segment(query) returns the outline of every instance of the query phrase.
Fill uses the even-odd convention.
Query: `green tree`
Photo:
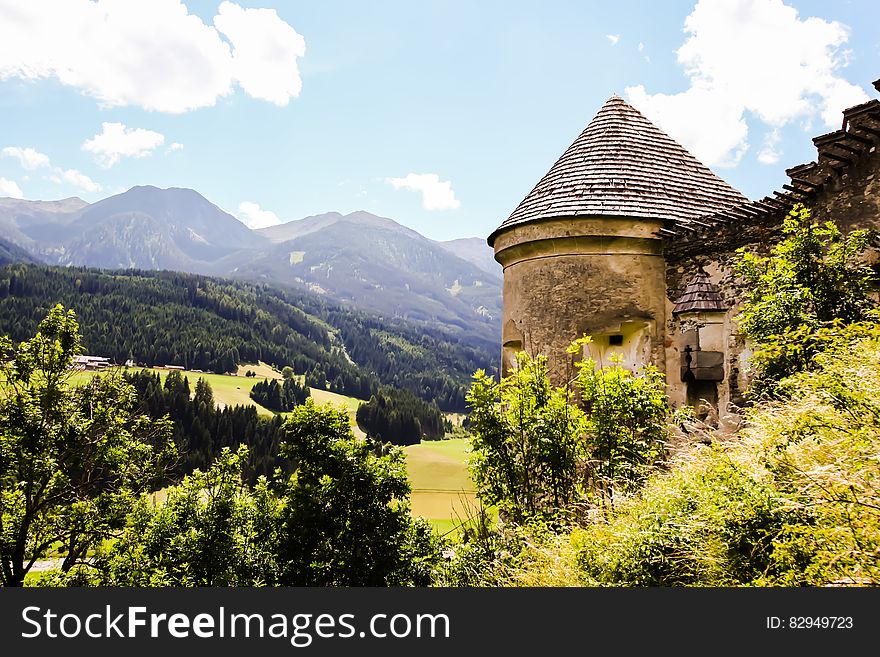
[[[571,403],[567,388],[553,388],[549,382],[545,356],[533,358],[522,351],[517,356],[517,366],[511,375],[497,382],[480,369],[475,374],[473,384],[467,396],[470,407],[469,426],[472,436],[472,454],[469,461],[469,470],[483,504],[495,505],[514,522],[522,522],[530,517],[552,515],[577,498],[580,488],[578,466],[584,458],[584,435],[586,420],[582,411]]]
[[[164,503],[156,509],[143,497],[129,516],[125,531],[105,555],[94,563],[97,573],[92,579],[93,583],[116,586],[245,586],[262,585],[272,580],[276,569],[273,549],[281,501],[271,493],[264,477],[252,490],[242,482],[242,471],[249,452],[243,445],[235,452],[226,447],[207,472],[197,470],[185,478],[181,484],[170,489]]]
[[[354,437],[347,413],[329,406],[319,407],[310,399],[294,409],[285,426],[286,440],[281,453],[297,465],[295,471],[279,483],[278,494],[283,500],[276,552],[279,564],[278,584],[290,586],[351,586],[428,585],[432,578],[433,566],[439,555],[439,548],[429,525],[424,520],[411,518],[409,502],[410,489],[402,450],[393,446],[378,452],[372,444]]]
[[[162,475],[164,467],[176,454],[168,422],[145,419],[134,414],[136,400],[133,388],[114,376],[97,377],[79,389],[70,383],[72,359],[80,352],[80,336],[75,314],[56,305],[42,321],[35,336],[15,347],[7,337],[0,338],[0,351],[4,354],[0,368],[0,560],[2,583],[7,586],[21,586],[32,565],[51,547],[63,554],[62,570],[67,571],[85,559],[88,551],[121,527],[134,499]]]
[[[294,370],[290,366],[286,366],[281,370],[282,378],[285,380],[291,379],[294,375]]]
[[[180,486],[172,488],[164,505],[156,509],[143,500],[130,517],[125,533],[95,565],[97,573],[80,578],[83,583],[132,586],[219,586],[223,585],[348,586],[429,585],[439,556],[439,544],[427,522],[410,517],[409,488],[402,451],[392,446],[377,446],[353,436],[347,414],[329,407],[317,407],[312,400],[296,408],[284,426],[286,441],[281,452],[296,464],[292,475],[277,472],[273,481],[261,476],[254,488],[245,485],[242,475],[249,451],[242,446],[236,453],[226,448],[208,472],[195,471]]]
[[[275,379],[270,380],[266,379],[255,384],[250,392],[250,397],[258,404],[272,411],[280,413],[289,411],[298,404],[302,404],[310,395],[310,390],[294,378],[284,379],[282,385]]]
[[[868,230],[855,230],[844,236],[833,222],[813,221],[810,210],[799,204],[789,213],[783,224],[784,239],[765,257],[739,250],[735,270],[746,282],[746,300],[738,319],[741,333],[752,342],[754,353],[752,364],[755,370],[754,391],[759,394],[772,389],[784,377],[809,368],[816,353],[821,351],[828,338],[827,329],[872,318],[874,306],[870,296],[875,275],[863,258],[871,236]]]
[[[591,358],[576,363],[582,405],[586,412],[586,429],[591,487],[613,505],[615,493],[632,491],[661,463],[665,456],[667,435],[666,424],[670,411],[663,375],[652,365],[646,365],[637,375],[622,367],[618,361],[599,369]],[[574,342],[569,349],[569,353],[579,353],[591,340],[588,335]]]
[[[198,406],[203,405],[205,409],[213,409],[215,404],[212,388],[207,380],[200,377],[196,384],[194,393],[193,402]]]

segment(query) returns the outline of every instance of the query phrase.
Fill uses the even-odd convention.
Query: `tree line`
[[[138,412],[157,421],[167,417],[171,422],[171,435],[179,457],[169,470],[166,482],[179,481],[182,476],[191,473],[196,469],[207,470],[224,448],[237,449],[240,444],[248,446],[248,457],[242,464],[245,478],[253,483],[259,475],[271,475],[276,468],[289,469],[289,463],[277,457],[283,434],[281,417],[260,415],[256,407],[240,405],[217,408],[210,384],[201,378],[192,387],[188,378],[179,372],[170,372],[163,382],[159,374],[141,370],[121,373],[122,381],[132,387],[136,395]]]
[[[383,318],[349,308],[335,306],[315,294],[252,283],[217,279],[191,274],[137,270],[111,271],[16,264],[0,268],[0,331],[16,342],[26,339],[43,316],[56,302],[77,309],[86,353],[108,357],[119,363],[129,360],[148,366],[175,364],[191,369],[222,373],[235,370],[240,363],[263,361],[280,369],[285,366],[306,377],[306,385],[367,400],[382,384],[410,392],[421,400],[447,411],[464,411],[467,386],[474,370],[495,371],[496,357],[494,344],[440,327],[415,326],[397,318]]]
[[[380,442],[390,442],[397,445],[407,445],[418,444],[423,437],[430,440],[443,438],[446,428],[442,414],[436,408],[430,412],[422,412],[416,397],[384,394],[380,392],[372,396],[368,402],[359,405],[356,415],[357,422],[370,438]]]
[[[299,383],[297,379],[291,377],[285,379],[280,383],[274,379],[255,383],[250,393],[250,398],[262,406],[276,413],[291,411],[294,407],[303,403],[310,395],[309,388]]]
[[[264,452],[291,465],[249,483],[244,474],[253,450],[224,446],[204,470],[198,469],[167,490],[164,504],[154,504],[146,493],[162,485],[178,463],[173,425],[190,420],[189,430],[200,422],[211,439],[222,440],[220,425],[230,415],[215,411],[210,386],[199,380],[190,401],[188,380],[173,372],[163,384],[151,373],[97,376],[78,387],[71,380],[71,362],[81,350],[76,316],[59,305],[50,310],[33,337],[18,344],[0,336],[0,509],[0,584],[21,587],[36,563],[51,551],[61,556],[58,569],[37,578],[41,585],[118,586],[341,586],[428,585],[441,552],[426,522],[411,518],[404,457],[401,450],[355,439],[346,413],[310,402],[298,406],[283,423],[276,417],[263,425],[276,427],[278,442]],[[178,420],[150,418],[143,409],[169,408]]]

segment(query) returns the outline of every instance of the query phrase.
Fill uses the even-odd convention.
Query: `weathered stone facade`
[[[635,221],[624,218],[593,217],[557,220],[518,225],[500,235],[495,241],[496,257],[504,267],[504,310],[502,326],[503,370],[510,369],[512,354],[522,349],[548,355],[550,375],[557,386],[567,381],[573,376],[573,361],[566,349],[574,339],[584,334],[593,335],[597,348],[608,345],[611,335],[621,335],[619,350],[628,365],[635,366],[645,362],[664,363],[665,265],[662,255],[662,241],[656,234],[660,222],[647,220]],[[596,360],[603,360],[604,352],[598,352]]]
[[[880,225],[880,100],[844,110],[843,129],[813,139],[818,151],[818,161],[787,170],[792,183],[760,201],[748,201],[622,100],[614,96],[507,220],[488,239],[504,269],[504,311],[502,329],[502,372],[508,372],[518,349],[548,356],[551,379],[561,385],[573,376],[573,357],[566,352],[570,342],[584,334],[595,336],[590,354],[601,363],[616,352],[631,369],[651,362],[666,373],[670,399],[674,406],[708,401],[723,417],[743,403],[749,349],[737,332],[736,319],[744,292],[731,267],[738,247],[765,253],[780,237],[783,217],[797,201],[811,207],[815,217],[831,219],[845,231]]]

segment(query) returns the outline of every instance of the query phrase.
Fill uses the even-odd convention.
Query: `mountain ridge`
[[[167,270],[272,283],[305,289],[342,303],[422,323],[438,322],[458,331],[473,331],[490,340],[500,334],[501,284],[499,271],[493,272],[485,256],[492,253],[486,245],[481,255],[475,237],[449,243],[434,241],[391,219],[360,210],[346,214],[329,212],[254,230],[198,193],[188,188],[139,185],[91,204],[76,198],[48,201],[0,200],[0,236],[38,261],[65,266]],[[7,260],[14,261],[22,252],[7,253]]]

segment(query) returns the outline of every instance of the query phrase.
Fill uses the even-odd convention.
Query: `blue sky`
[[[784,169],[815,158],[810,138],[837,128],[842,108],[877,96],[870,83],[880,77],[880,5],[874,1],[822,2],[739,0],[641,2],[381,1],[219,2],[164,0],[136,3],[108,0],[0,0],[0,195],[46,200],[74,196],[93,202],[138,184],[190,187],[247,222],[263,224],[332,211],[365,210],[394,219],[436,239],[487,235],[509,214],[612,94],[621,94],[749,197],[759,198],[785,183]]]

